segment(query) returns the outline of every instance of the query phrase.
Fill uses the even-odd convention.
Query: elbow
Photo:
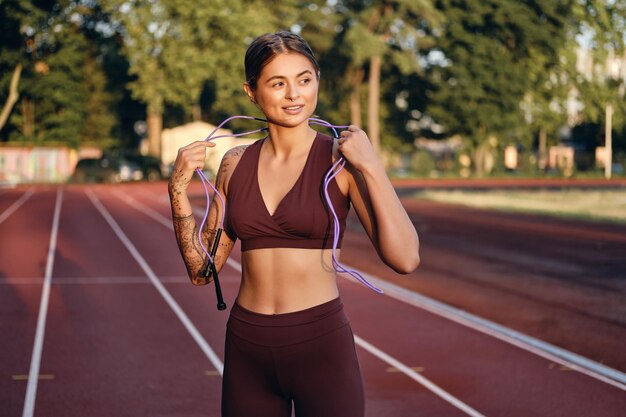
[[[410,256],[405,257],[399,262],[393,266],[394,271],[400,274],[405,275],[414,272],[418,267],[420,263],[420,257],[418,252],[416,252]]]
[[[409,274],[413,272],[417,269],[420,264],[421,260],[419,252],[419,240],[416,240],[414,244],[407,245],[407,247],[402,251],[402,255],[397,259],[395,261],[391,267],[396,273],[404,275]]]
[[[189,274],[190,281],[192,285],[197,286],[202,286],[207,285],[210,281],[210,279],[203,276],[203,275],[199,273],[197,274]]]

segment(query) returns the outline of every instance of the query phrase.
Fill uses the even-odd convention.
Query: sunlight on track
[[[452,405],[464,412],[468,415],[474,417],[485,417],[485,416],[442,389],[412,369],[371,344],[367,342],[358,336],[354,334],[355,343],[373,355],[397,369],[404,374],[426,388]]]
[[[474,315],[467,312],[385,281],[357,269],[367,279],[384,290],[386,295],[473,329],[544,358],[618,388],[626,392],[626,374],[607,366],[530,336]],[[356,280],[346,277],[345,278],[358,285]]]

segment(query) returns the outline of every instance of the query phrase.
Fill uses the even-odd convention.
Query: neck
[[[269,143],[275,155],[279,156],[286,157],[293,153],[297,154],[304,149],[308,149],[312,140],[315,138],[316,133],[306,122],[294,127],[287,127],[270,124],[268,125],[269,133]]]

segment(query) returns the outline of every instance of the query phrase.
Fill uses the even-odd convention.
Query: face
[[[285,53],[278,55],[263,68],[257,82],[256,90],[252,90],[248,84],[244,84],[244,88],[249,96],[262,110],[269,122],[289,127],[294,127],[306,121],[314,112],[317,104],[317,100],[319,83],[315,68],[305,56],[297,53]]]

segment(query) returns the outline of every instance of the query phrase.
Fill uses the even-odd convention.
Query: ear
[[[247,81],[243,83],[243,88],[245,92],[248,96],[252,102],[252,103],[256,104],[256,100],[255,96],[254,91]]]

